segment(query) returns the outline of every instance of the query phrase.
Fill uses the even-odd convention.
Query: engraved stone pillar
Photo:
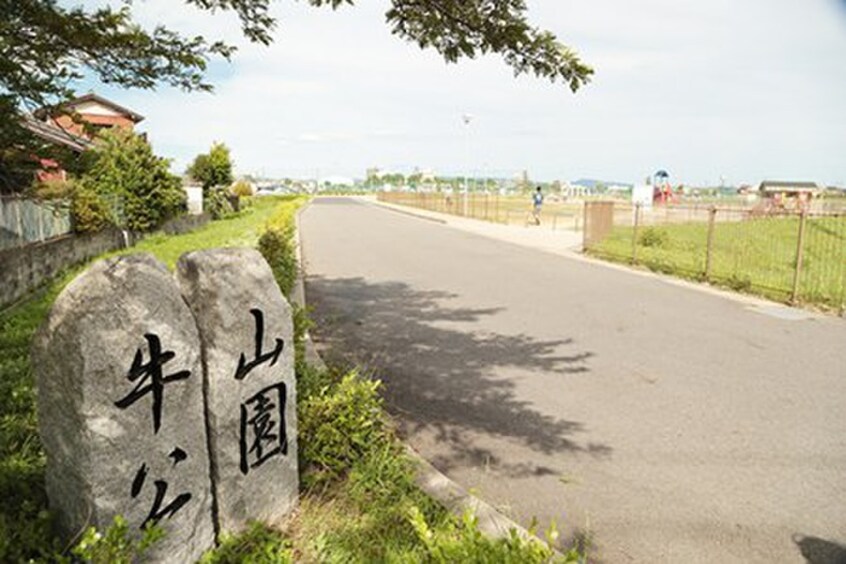
[[[60,526],[68,539],[90,524],[104,530],[116,515],[123,515],[138,534],[145,523],[158,523],[166,532],[165,538],[154,545],[148,557],[156,561],[181,563],[197,560],[213,543],[212,498],[203,402],[203,375],[197,326],[171,274],[149,254],[100,261],[70,284],[60,295],[34,341],[32,358],[37,386],[39,425],[47,460],[46,484],[51,508],[58,514]]]
[[[269,266],[257,251],[250,249],[215,249],[184,254],[177,264],[177,279],[187,302],[194,313],[200,333],[206,370],[206,401],[213,483],[220,532],[242,531],[249,520],[276,521],[293,509],[298,493],[293,327],[291,308],[279,290]]]

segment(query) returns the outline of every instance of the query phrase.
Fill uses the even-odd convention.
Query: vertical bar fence
[[[55,238],[70,233],[72,229],[70,214],[67,204],[63,202],[42,202],[23,198],[2,196],[0,200],[0,250],[15,248]]]
[[[706,282],[792,304],[811,304],[843,313],[846,306],[846,210],[832,211],[799,209],[791,210],[771,210],[764,207],[697,205],[637,206],[632,210],[614,209],[613,228],[601,239],[585,240],[585,252],[613,261],[638,264],[654,271]],[[586,206],[585,213],[586,231],[590,217]]]
[[[772,209],[767,206],[695,204],[639,206],[618,202],[549,202],[545,202],[540,229],[583,231],[585,252],[613,261],[637,264],[654,271],[710,283],[792,304],[810,304],[842,312],[846,309],[846,210],[820,209]],[[508,225],[534,227],[528,197],[509,197],[494,193],[425,193],[391,192],[377,195],[381,201]]]
[[[504,196],[496,192],[458,192],[381,192],[376,196],[380,201],[473,219],[508,225],[535,226],[532,214],[532,205],[529,196]],[[541,215],[541,228],[556,231],[581,231],[583,227],[583,202],[569,202],[548,198],[544,205]]]

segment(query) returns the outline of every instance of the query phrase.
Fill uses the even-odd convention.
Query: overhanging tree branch
[[[44,148],[22,124],[24,106],[57,107],[74,96],[72,84],[83,77],[84,70],[92,72],[104,82],[131,88],[151,89],[163,83],[189,91],[212,89],[203,77],[211,57],[230,58],[235,48],[220,41],[210,42],[202,37],[186,37],[161,25],[148,32],[135,24],[131,16],[129,0],[120,8],[65,8],[55,0],[0,0],[0,133],[0,152],[4,169],[9,169],[12,155],[31,155]],[[553,34],[530,26],[527,21],[525,0],[393,0],[385,18],[393,33],[424,48],[434,48],[449,63],[487,53],[498,53],[516,74],[530,74],[565,83],[574,91],[589,81],[593,70],[582,62],[573,51],[559,43]],[[276,22],[270,14],[270,0],[183,0],[201,10],[234,12],[240,19],[244,35],[251,41],[266,45],[272,41]],[[353,0],[307,0],[311,6],[336,8],[354,4]]]

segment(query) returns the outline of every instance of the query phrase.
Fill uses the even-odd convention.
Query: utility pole
[[[467,172],[465,172],[464,183],[464,193],[463,214],[466,218],[468,214],[468,193],[469,171],[471,167],[470,162],[470,124],[473,117],[471,114],[462,114],[462,121],[466,127],[465,146],[465,153]]]

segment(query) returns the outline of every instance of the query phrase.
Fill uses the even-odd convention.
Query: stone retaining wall
[[[106,252],[133,245],[144,237],[144,234],[124,233],[116,229],[112,229],[93,234],[64,236],[19,248],[0,251],[0,308],[12,303],[43,284],[67,268],[86,261]],[[207,223],[210,218],[206,215],[187,215],[172,220],[164,224],[159,230],[171,235],[190,231]]]

